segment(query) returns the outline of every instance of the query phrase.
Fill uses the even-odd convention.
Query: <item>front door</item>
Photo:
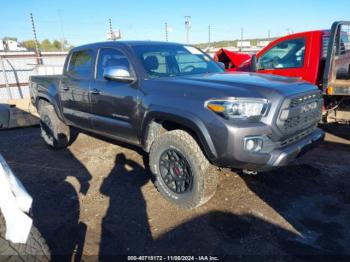
[[[91,103],[93,118],[93,129],[100,133],[115,138],[125,140],[132,143],[138,143],[138,137],[137,133],[139,128],[138,105],[138,100],[139,90],[133,84],[112,80],[108,80],[103,77],[104,68],[112,66],[121,66],[133,72],[132,66],[126,55],[121,50],[113,48],[102,48],[99,51],[95,76],[91,86]]]
[[[60,89],[61,99],[61,103],[65,120],[71,125],[86,129],[91,129],[92,126],[90,116],[91,116],[90,95],[90,85],[92,76],[93,60],[93,50],[80,50],[72,53],[67,66],[67,69],[62,79]]]
[[[303,78],[305,72],[304,67],[306,44],[306,39],[303,37],[299,37],[294,39],[283,40],[277,43],[272,47],[266,51],[262,54],[259,54],[258,61],[258,72],[266,74],[272,74],[291,77],[298,77]]]

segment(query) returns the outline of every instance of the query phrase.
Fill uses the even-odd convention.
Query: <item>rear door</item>
[[[305,68],[307,59],[307,55],[308,47],[307,49],[308,42],[306,36],[295,36],[295,38],[290,38],[288,39],[282,38],[278,41],[272,47],[268,49],[263,51],[257,55],[258,61],[257,69],[259,73],[273,74],[290,77],[296,77],[305,79]]]
[[[101,48],[98,52],[95,77],[91,85],[91,108],[93,116],[93,126],[94,130],[104,135],[121,140],[136,144],[139,142],[137,134],[139,127],[138,104],[139,90],[135,84],[111,80],[104,79],[103,75],[104,69],[108,66],[120,66],[124,67],[134,74],[133,65],[124,51],[114,47],[112,48]]]
[[[94,51],[88,49],[86,50],[80,50],[72,52],[69,58],[69,61],[62,79],[60,88],[61,102],[65,119],[72,125],[89,130],[92,126],[91,120],[90,93],[89,94],[92,76],[94,55]]]

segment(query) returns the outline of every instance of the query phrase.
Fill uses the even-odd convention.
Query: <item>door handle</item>
[[[100,90],[99,90],[95,88],[94,88],[90,90],[90,94],[95,94],[96,95],[100,94]]]

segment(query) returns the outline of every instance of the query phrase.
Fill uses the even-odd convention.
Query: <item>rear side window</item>
[[[306,42],[304,38],[298,38],[290,40],[284,41],[279,43],[273,47],[264,54],[263,54],[259,60],[259,69],[277,69],[294,68],[298,68],[303,67],[304,61],[305,50]]]
[[[91,74],[92,69],[92,65],[93,51],[91,50],[81,50],[83,51],[79,51],[72,53],[68,69],[68,73],[73,76],[79,78],[89,78]]]

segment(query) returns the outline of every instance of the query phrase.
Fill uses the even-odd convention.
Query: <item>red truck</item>
[[[300,78],[316,85],[323,91],[325,101],[324,104],[324,115],[323,119],[329,121],[350,121],[350,32],[350,22],[342,21],[332,23],[331,30],[318,30],[292,34],[276,39],[263,49],[256,54],[251,56],[243,53],[231,52],[222,48],[216,53],[214,58],[216,61],[224,63],[227,71],[246,71]]]

